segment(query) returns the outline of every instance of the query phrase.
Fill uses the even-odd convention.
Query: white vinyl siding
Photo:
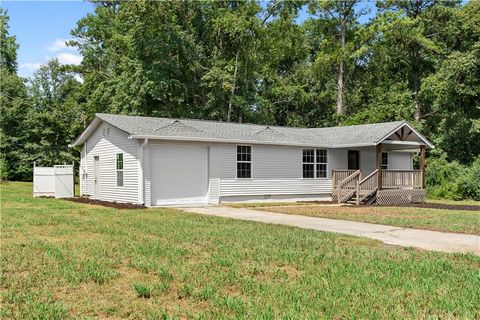
[[[389,152],[389,165],[388,169],[393,170],[412,170],[413,168],[412,158],[412,154],[409,152]]]
[[[99,156],[99,199],[107,201],[125,202],[138,203],[138,161],[137,157],[138,149],[138,144],[137,140],[129,139],[126,133],[103,122],[86,142],[87,154],[85,162],[85,166],[87,173],[87,178],[85,181],[84,194],[93,196],[94,192],[94,157]],[[123,187],[117,187],[116,182],[116,154],[123,153]]]
[[[236,145],[222,144],[219,147],[218,161],[220,177],[220,197],[230,196],[279,195],[293,195],[308,194],[312,195],[327,194],[331,193],[331,185],[330,174],[327,170],[327,178],[317,179],[302,179],[302,152],[303,148],[299,147],[279,146],[257,145],[252,146],[252,179],[236,179]],[[327,151],[329,158],[331,154]],[[333,152],[334,156],[338,153]]]
[[[80,153],[79,177],[80,191],[80,196],[88,194],[87,193],[87,179],[88,175],[86,169],[86,145],[84,144]]]
[[[219,151],[220,149],[218,145],[210,145],[209,148],[209,187],[207,201],[211,204],[218,204],[220,197],[220,183],[219,160]]]

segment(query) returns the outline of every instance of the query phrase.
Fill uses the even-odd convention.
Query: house
[[[271,200],[334,200],[339,202],[354,201],[358,203],[414,202],[423,200],[425,196],[424,185],[425,150],[435,147],[406,121],[326,128],[300,128],[194,120],[102,114],[97,115],[71,146],[82,146],[80,166],[80,185],[81,195],[101,200],[144,204],[150,206],[200,204],[217,204],[221,202]],[[412,160],[414,154],[420,154],[420,170],[414,170]]]

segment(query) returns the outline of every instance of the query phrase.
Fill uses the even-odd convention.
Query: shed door
[[[207,202],[208,182],[208,148],[204,146],[176,145],[163,145],[161,146],[152,146],[151,151],[151,191],[152,205],[204,204]]]

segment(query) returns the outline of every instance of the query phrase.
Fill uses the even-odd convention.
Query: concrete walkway
[[[311,229],[344,234],[363,237],[379,240],[386,244],[407,247],[413,247],[427,250],[445,252],[470,252],[480,255],[480,236],[432,231],[358,222],[287,214],[265,212],[242,208],[236,208],[208,206],[206,207],[196,207],[184,208],[181,210],[200,214],[266,223],[286,225],[307,229]]]

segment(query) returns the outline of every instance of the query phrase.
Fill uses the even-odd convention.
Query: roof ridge
[[[149,116],[131,115],[116,114],[102,113],[95,113],[95,116],[99,116],[103,115],[110,116],[114,116],[131,117],[153,119],[158,119],[184,121],[205,122],[226,124],[233,125],[255,126],[259,127],[263,126],[267,126],[271,128],[283,128],[304,130],[323,129],[328,129],[350,127],[354,127],[367,126],[388,124],[399,123],[407,123],[407,121],[403,120],[384,122],[364,124],[352,125],[342,125],[327,127],[310,127],[312,128],[305,127],[283,126],[264,124],[245,123],[229,122],[218,120],[207,120],[187,118],[178,118],[156,117]]]
[[[168,124],[161,126],[153,131],[157,131],[168,127],[176,126],[175,125],[179,124],[184,127],[191,128],[189,129],[194,129],[194,131],[203,132],[203,130],[201,130],[192,126],[186,124],[181,121],[182,120],[175,119],[172,123],[168,123]]]

